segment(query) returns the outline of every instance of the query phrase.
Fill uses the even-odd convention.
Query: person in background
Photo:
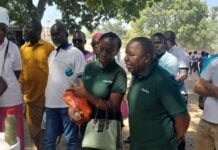
[[[72,41],[75,47],[77,48],[84,54],[86,62],[89,63],[93,60],[93,53],[87,50],[85,50],[86,38],[85,34],[81,31],[77,31],[73,34],[73,38]]]
[[[198,66],[200,58],[200,57],[197,51],[194,51],[193,55],[192,56],[192,62],[193,60],[192,66],[193,72],[197,72],[198,74],[199,75],[200,75],[199,66]]]
[[[169,53],[173,54],[178,60],[179,62],[179,72],[177,76],[176,75],[176,80],[179,82],[181,82],[181,86],[183,86],[181,93],[185,96],[183,97],[187,97],[187,93],[185,88],[184,81],[188,76],[189,63],[188,57],[184,49],[178,47],[176,43],[176,36],[174,32],[172,31],[167,31],[165,32],[166,42],[166,47]],[[187,98],[185,99],[187,102]]]
[[[203,66],[208,57],[207,53],[204,51],[203,52],[202,50],[201,55],[199,62],[199,70],[201,74],[203,67]]]
[[[67,104],[63,101],[63,95],[64,91],[72,86],[68,78],[65,73],[68,69],[72,69],[73,73],[80,77],[83,73],[86,64],[85,59],[82,52],[68,43],[68,33],[66,28],[64,24],[60,23],[55,23],[51,28],[51,36],[53,43],[57,46],[56,50],[51,53],[48,60],[49,66],[49,73],[48,80],[46,88],[46,102],[45,106],[46,106],[45,110],[46,114],[46,128],[44,144],[44,150],[55,150],[57,137],[63,132],[67,147],[68,150],[78,150],[78,135],[77,131],[78,129],[76,125],[71,120],[68,115],[68,108]]]
[[[41,23],[37,21],[31,21],[24,26],[23,34],[25,41],[24,45],[21,46],[21,56],[23,65],[23,69],[20,76],[19,80],[22,88],[26,111],[25,112],[26,120],[30,133],[30,135],[34,142],[38,150],[42,150],[43,148],[44,131],[41,126],[43,115],[45,104],[45,89],[47,81],[48,75],[48,57],[50,53],[54,50],[54,46],[51,44],[41,39],[41,35],[42,29]]]
[[[131,150],[143,150],[147,149],[158,150],[177,150],[178,140],[184,135],[187,130],[189,125],[190,117],[186,107],[185,102],[181,96],[179,86],[175,78],[171,75],[164,69],[157,64],[157,61],[154,60],[154,46],[151,40],[147,38],[143,37],[137,37],[129,41],[126,47],[126,54],[124,60],[125,60],[126,68],[131,72],[133,76],[128,94],[129,114],[129,123],[131,140],[130,147]],[[163,86],[155,86],[157,85],[165,85]]]
[[[189,63],[189,73],[191,76],[192,72],[192,62],[193,64],[192,57],[192,52],[190,52],[188,53]]]
[[[103,34],[99,40],[99,50],[98,61],[94,61],[86,65],[83,77],[83,82],[81,82],[81,86],[73,88],[74,94],[80,97],[86,98],[91,107],[93,111],[91,118],[95,118],[96,111],[98,110],[98,114],[97,119],[105,118],[106,109],[109,113],[108,115],[109,119],[115,119],[121,122],[122,118],[120,110],[121,102],[124,95],[126,91],[127,82],[127,78],[125,70],[116,63],[115,58],[116,54],[117,54],[121,47],[121,40],[116,34],[112,32],[108,32]],[[117,149],[119,149],[121,143],[120,139],[113,139],[119,141],[117,144]],[[119,138],[121,131],[117,131]],[[73,114],[69,115],[73,117]],[[120,128],[121,130],[121,125]]]
[[[218,110],[218,55],[214,55],[206,62],[206,66],[203,67],[203,71],[201,73],[200,79],[197,81],[194,87],[194,92],[195,92],[201,96],[206,98],[203,105],[203,114],[199,124],[198,127],[195,145],[195,150],[211,150],[218,149],[218,116],[217,118]]]
[[[12,31],[8,31],[7,36],[8,40],[9,40],[15,43],[16,45],[17,43],[17,39],[15,35]]]
[[[168,52],[172,54],[178,59],[179,65],[179,72],[175,78],[178,83],[179,83],[180,87],[180,91],[187,105],[188,101],[188,95],[185,84],[185,81],[188,77],[189,63],[188,54],[186,54],[185,50],[177,46],[176,41],[176,36],[174,32],[172,31],[166,31],[165,34],[166,39],[167,43],[166,45],[167,47]],[[181,140],[181,141],[178,147],[179,150],[184,150],[185,148],[185,143],[186,145],[185,139],[185,135]]]
[[[101,38],[102,34],[100,33],[95,33],[92,37],[91,45],[93,50],[94,56],[93,55],[93,60],[96,61],[98,57],[98,55],[99,51],[98,53],[99,39]]]
[[[165,36],[161,33],[155,33],[151,38],[153,43],[155,47],[155,52],[154,50],[155,56],[155,57],[158,61],[158,64],[165,69],[172,75],[173,75],[175,78],[178,73],[179,69],[179,64],[177,58],[172,54],[168,52],[167,53],[166,44],[166,40]]]
[[[5,8],[1,7],[0,8],[0,60],[0,73],[3,78],[6,82],[8,87],[7,88],[5,92],[0,96],[0,132],[4,132],[5,127],[4,125],[4,121],[7,115],[7,110],[12,109],[16,110],[15,111],[16,123],[16,128],[17,136],[19,137],[20,141],[20,150],[24,150],[24,134],[23,113],[23,105],[21,89],[18,80],[22,67],[20,54],[19,49],[16,44],[12,42],[7,39],[7,34],[9,23],[9,17],[8,12]],[[3,63],[4,59],[5,56],[5,63]]]

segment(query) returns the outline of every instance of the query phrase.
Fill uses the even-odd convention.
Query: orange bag
[[[88,103],[86,99],[78,97],[76,97],[70,89],[69,89],[65,91],[64,95],[64,99],[65,103],[69,106],[70,109],[74,110],[78,110],[83,113],[80,115],[82,115],[80,120],[74,120],[73,118],[74,123],[75,123],[79,125],[84,123],[88,121],[89,120],[92,113],[92,110]]]

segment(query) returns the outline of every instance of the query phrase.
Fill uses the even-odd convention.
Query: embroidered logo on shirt
[[[110,83],[111,85],[112,81],[110,80],[103,80],[104,83]]]
[[[151,92],[146,89],[142,88],[141,91],[147,94],[148,94],[150,93]]]
[[[91,79],[93,77],[86,75],[85,78],[87,80]]]

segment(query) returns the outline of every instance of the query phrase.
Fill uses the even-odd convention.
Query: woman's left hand
[[[68,110],[68,114],[71,120],[73,120],[77,121],[81,119],[82,117],[82,112],[77,109],[77,110],[72,109],[74,108],[69,108]]]

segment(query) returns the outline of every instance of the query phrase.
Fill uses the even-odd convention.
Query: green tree
[[[187,48],[199,48],[201,49],[210,47],[210,46],[214,39],[214,33],[210,31],[213,25],[211,21],[208,17],[208,11],[207,4],[200,0],[163,0],[162,2],[156,3],[151,7],[148,7],[141,11],[141,18],[136,21],[131,23],[132,30],[127,33],[128,37],[133,37],[131,36],[139,35],[150,36],[156,32],[163,32],[167,30],[171,30],[175,32],[177,36],[177,40],[180,45]]]
[[[106,22],[105,22],[100,25],[97,30],[97,31],[102,33],[109,32],[113,32],[117,34],[120,38],[124,39],[126,36],[127,30],[125,22],[120,20],[111,20]]]
[[[91,31],[97,27],[102,21],[108,20],[112,18],[121,17],[126,21],[134,20],[140,16],[139,12],[147,6],[151,6],[154,3],[161,0],[39,0],[37,6],[33,5],[33,0],[0,0],[0,6],[3,6],[9,9],[10,15],[15,24],[22,26],[28,21],[34,19],[41,20],[43,16],[46,4],[51,5],[57,5],[58,9],[62,12],[62,21],[67,24],[68,28],[72,31],[75,29],[79,29],[84,26]]]
[[[218,6],[214,6],[216,7],[212,7],[210,11],[210,14],[211,20],[216,21],[218,22]]]
[[[210,10],[209,16],[211,23],[211,28],[210,32],[212,32],[212,36],[214,35],[218,35],[218,27],[217,29],[218,23],[218,6],[214,7],[213,6]],[[214,36],[213,39],[214,37],[214,42],[212,44],[212,48],[217,51],[216,52],[217,54],[218,50],[217,52],[218,48],[218,36]]]
[[[39,0],[37,5],[36,7],[33,3],[33,0],[1,0],[0,2],[0,6],[6,7],[9,11],[10,16],[10,20],[12,20],[13,24],[15,24],[19,26],[22,26],[27,22],[32,19],[39,20],[41,20],[43,16],[46,4],[52,5],[52,0]]]

